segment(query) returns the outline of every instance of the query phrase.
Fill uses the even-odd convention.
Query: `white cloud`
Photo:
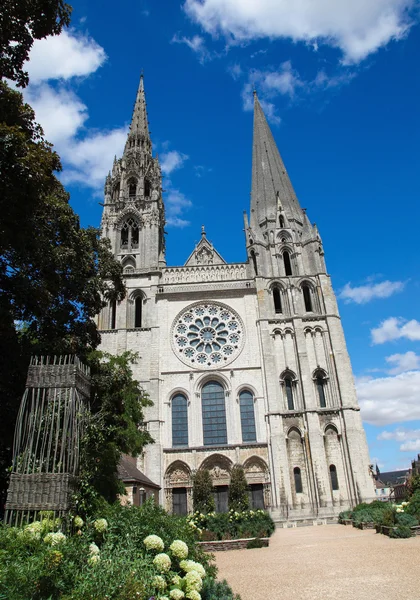
[[[357,63],[392,40],[399,40],[406,35],[412,23],[408,11],[415,6],[415,0],[355,0],[349,1],[325,0],[301,0],[297,3],[285,0],[210,0],[185,0],[184,9],[191,19],[200,24],[204,30],[214,36],[222,34],[235,43],[263,38],[283,38],[310,43],[316,51],[319,44],[327,44],[340,49],[346,62]]]
[[[184,44],[188,46],[197,56],[201,64],[211,59],[213,55],[209,51],[205,45],[205,41],[203,37],[198,35],[194,35],[191,39],[185,36],[179,37],[178,35],[174,35],[171,41],[174,43]]]
[[[386,280],[386,281],[379,283],[369,283],[365,285],[352,287],[350,282],[346,284],[339,294],[339,298],[343,299],[347,303],[354,302],[358,304],[363,304],[377,298],[387,298],[394,294],[403,290],[406,283],[399,281],[391,282],[393,281]]]
[[[63,88],[55,89],[45,82],[43,84],[35,86],[31,84],[24,92],[25,98],[34,109],[37,121],[42,125],[46,139],[57,146],[57,151],[61,152],[65,148],[68,141],[74,137],[82,127],[88,118],[87,108],[76,94]]]
[[[420,451],[420,438],[414,441],[410,441],[405,443],[400,446],[400,451],[407,452],[416,452]]]
[[[174,171],[182,167],[185,162],[189,158],[188,155],[179,152],[175,150],[172,150],[161,154],[159,158],[160,163],[162,172],[165,175],[170,175]]]
[[[356,382],[357,393],[363,419],[368,423],[379,426],[394,423],[420,419],[420,371],[410,371],[393,376],[377,378],[364,378]]]
[[[378,435],[377,438],[379,440],[395,440],[399,442],[410,440],[417,440],[420,436],[420,429],[413,430],[413,429],[398,428],[393,431],[387,431],[385,430]]]
[[[382,322],[379,327],[371,329],[372,340],[373,344],[379,344],[403,338],[413,341],[420,341],[420,322],[414,319],[407,321],[400,317],[390,317]]]
[[[168,226],[184,228],[183,227],[190,225],[189,221],[182,219],[181,214],[182,216],[183,211],[191,207],[192,203],[184,194],[177,189],[171,187],[168,191],[165,202],[167,222]]]
[[[420,368],[420,356],[413,351],[409,351],[403,354],[394,354],[385,358],[386,361],[390,364],[394,364],[395,366],[387,371],[390,374],[398,374],[407,371],[415,370]]]
[[[59,36],[52,36],[35,41],[31,50],[27,68],[31,84],[34,84],[51,79],[61,79],[66,80],[78,76],[86,76],[96,71],[106,61],[106,54],[103,48],[96,43],[92,38],[80,35],[71,30],[63,30]]]

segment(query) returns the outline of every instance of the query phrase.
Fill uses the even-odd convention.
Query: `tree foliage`
[[[215,502],[213,494],[213,484],[209,469],[200,469],[195,474],[193,478],[193,501],[194,511],[198,511],[205,514],[211,512],[215,509]]]
[[[231,480],[229,488],[228,505],[230,510],[241,511],[249,510],[249,499],[248,492],[249,488],[246,479],[244,470],[241,465],[234,465],[231,472]]]
[[[72,7],[60,0],[2,0],[2,6],[0,12],[0,77],[15,81],[22,88],[28,84],[28,75],[24,68],[24,62],[28,59],[29,53],[35,39],[41,39],[51,35],[58,35],[64,26],[69,26]]]
[[[130,351],[118,356],[114,356],[104,352],[94,351],[89,355],[88,360],[92,374],[91,399],[91,411],[87,418],[85,433],[82,443],[81,462],[81,486],[76,498],[78,512],[86,515],[97,510],[102,498],[113,503],[123,488],[117,476],[117,467],[122,454],[139,455],[146,444],[154,442],[143,426],[144,408],[152,405],[151,400],[133,377],[131,366],[136,362],[138,356]]]
[[[99,229],[81,227],[77,216],[69,204],[69,196],[54,173],[61,168],[59,157],[44,139],[42,129],[36,124],[33,111],[23,100],[21,94],[0,81],[0,391],[1,395],[0,436],[0,510],[5,497],[6,469],[10,463],[15,419],[24,387],[28,362],[31,354],[53,354],[74,353],[85,359],[88,353],[100,343],[100,337],[93,319],[108,300],[122,300],[125,294],[121,265],[114,259],[107,240],[101,240]]]

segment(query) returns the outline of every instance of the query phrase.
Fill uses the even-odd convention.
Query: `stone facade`
[[[203,234],[184,266],[165,266],[164,208],[158,159],[152,157],[143,83],[141,78],[132,121],[123,157],[116,161],[106,181],[102,229],[123,266],[128,293],[123,302],[105,307],[97,319],[102,338],[102,349],[116,354],[130,349],[140,353],[133,372],[155,403],[146,413],[147,426],[156,443],[147,447],[137,466],[162,488],[160,501],[167,509],[182,512],[192,509],[192,473],[201,468],[209,468],[223,507],[223,494],[227,489],[233,464],[243,464],[256,504],[263,502],[276,519],[285,521],[332,516],[344,509],[374,496],[366,440],[358,407],[351,367],[334,293],[326,269],[321,236],[299,204],[260,105],[255,96],[252,183],[250,216],[244,215],[248,262],[227,264]]]

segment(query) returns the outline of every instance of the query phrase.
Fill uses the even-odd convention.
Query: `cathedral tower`
[[[318,230],[301,208],[259,102],[255,94],[250,216],[244,215],[248,260],[244,263],[226,263],[202,229],[201,238],[182,266],[166,266],[164,249],[164,209],[159,162],[152,154],[142,77],[123,157],[116,161],[106,181],[102,230],[123,266],[128,296],[123,302],[106,307],[98,317],[103,349],[116,354],[131,349],[140,355],[132,370],[155,404],[145,411],[146,425],[155,442],[147,447],[137,466],[162,489],[160,501],[169,510],[182,515],[193,509],[192,484],[194,471],[206,468],[212,476],[217,510],[226,511],[231,469],[236,464],[242,464],[249,485],[252,507],[269,509],[277,521],[296,521],[334,518],[339,512],[374,496],[367,446],[336,299],[325,264],[323,246]]]

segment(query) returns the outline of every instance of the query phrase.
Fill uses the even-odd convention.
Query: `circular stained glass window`
[[[172,347],[177,356],[186,364],[200,368],[214,368],[226,365],[236,358],[242,349],[244,338],[244,330],[242,321],[237,313],[225,305],[213,302],[205,303],[200,302],[185,309],[175,319],[172,329]]]

